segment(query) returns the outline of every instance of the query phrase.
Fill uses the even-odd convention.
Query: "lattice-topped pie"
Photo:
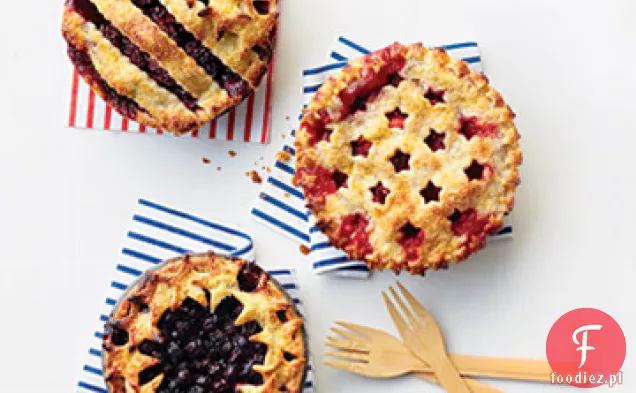
[[[272,280],[269,275],[253,264],[240,260],[209,254],[181,258],[169,262],[155,271],[147,274],[140,283],[132,287],[116,307],[107,323],[104,339],[104,373],[110,393],[239,393],[301,392],[305,375],[306,355],[303,322],[292,302]]]
[[[462,260],[485,245],[486,237],[502,227],[504,214],[512,209],[515,189],[519,181],[518,168],[522,160],[518,132],[513,122],[515,115],[498,92],[491,88],[485,76],[469,69],[466,62],[451,59],[443,49],[428,50],[420,44],[405,46],[396,44],[349,63],[339,74],[328,79],[318,91],[306,109],[296,138],[297,160],[295,181],[302,185],[309,207],[316,217],[318,225],[334,245],[346,251],[351,259],[364,260],[372,268],[424,274],[427,269],[437,269]]]
[[[66,0],[63,21],[63,34],[68,44],[68,53],[77,70],[91,87],[113,108],[123,115],[147,125],[181,134],[201,126],[239,103],[258,87],[271,59],[278,21],[277,0]]]

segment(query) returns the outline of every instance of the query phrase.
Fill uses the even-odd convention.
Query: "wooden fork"
[[[433,372],[425,356],[421,360],[413,355],[409,349],[396,337],[388,333],[378,329],[345,322],[335,322],[341,328],[332,328],[333,332],[342,337],[327,337],[326,346],[342,350],[337,352],[327,352],[331,355],[346,360],[350,359],[348,354],[343,352],[352,352],[354,356],[361,353],[374,357],[379,356],[381,360],[384,353],[389,353],[399,358],[392,360],[391,366],[403,370],[402,363],[412,368],[409,372],[429,374]],[[550,375],[552,371],[547,361],[540,360],[505,358],[498,358],[482,356],[460,355],[450,355],[451,360],[462,376],[501,379],[521,380],[537,382],[550,382]],[[331,364],[337,362],[339,368],[350,367],[351,361],[340,362],[326,361]],[[405,373],[391,374],[391,368],[383,368],[382,371],[389,377],[398,376]],[[431,381],[435,380],[429,375]]]
[[[432,373],[432,368],[413,355],[407,347],[395,337],[380,330],[344,322],[336,322],[341,328],[332,327],[331,331],[341,337],[328,337],[325,345],[341,351],[327,351],[324,355],[340,359],[335,361],[330,359],[323,361],[326,365],[346,371],[373,378],[391,378],[413,373],[418,377],[429,382],[439,385],[439,381]],[[502,391],[470,378],[463,378],[473,393],[503,393]]]
[[[402,338],[414,355],[425,357],[433,370],[443,388],[450,393],[470,393],[469,389],[460,376],[458,371],[448,357],[443,337],[438,325],[425,308],[398,282],[399,287],[415,314],[411,310],[402,300],[393,287],[389,287],[390,291],[401,310],[409,321],[404,320],[400,313],[384,291],[383,294],[384,299],[390,314]]]

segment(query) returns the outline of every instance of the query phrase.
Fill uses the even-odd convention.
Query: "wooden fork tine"
[[[427,309],[419,302],[411,292],[407,290],[405,286],[398,281],[397,284],[401,292],[409,304],[420,318],[431,318],[431,316]]]
[[[333,326],[330,330],[334,333],[343,337],[351,341],[359,341],[360,337],[352,333],[342,329],[334,327]]]
[[[369,354],[365,353],[346,351],[325,351],[324,355],[328,357],[332,357],[365,363],[369,363]]]
[[[366,368],[366,365],[362,363],[351,362],[341,361],[336,361],[327,359],[323,362],[325,365],[333,367],[341,370],[358,374],[366,376],[370,376]]]
[[[340,326],[350,330],[361,336],[365,338],[369,338],[374,334],[374,330],[370,328],[352,323],[339,321],[334,322]]]
[[[389,290],[394,298],[402,312],[408,319],[411,325],[413,325],[416,323],[416,319],[409,307],[406,306],[406,305],[395,289],[391,286],[390,285]]]
[[[331,347],[344,350],[348,350],[362,352],[369,352],[369,347],[365,343],[359,342],[347,341],[339,340],[335,338],[331,337],[327,337],[325,345]]]
[[[410,328],[388,296],[385,292],[382,292],[383,297],[388,310],[391,317],[398,330],[399,333],[403,341],[407,341]]]

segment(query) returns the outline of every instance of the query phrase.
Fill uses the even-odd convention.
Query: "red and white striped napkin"
[[[201,139],[239,141],[265,144],[269,142],[271,131],[272,92],[273,84],[273,59],[268,72],[264,77],[261,87],[240,105],[201,128],[183,136]],[[171,133],[145,126],[120,115],[91,90],[75,69],[73,73],[68,126],[74,128],[160,135],[174,135]]]

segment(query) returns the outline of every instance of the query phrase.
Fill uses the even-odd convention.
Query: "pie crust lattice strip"
[[[258,87],[271,61],[278,22],[277,0],[67,0],[64,9],[62,32],[67,43],[69,57],[79,73],[97,94],[122,115],[149,126],[182,134],[202,126],[240,103]]]

